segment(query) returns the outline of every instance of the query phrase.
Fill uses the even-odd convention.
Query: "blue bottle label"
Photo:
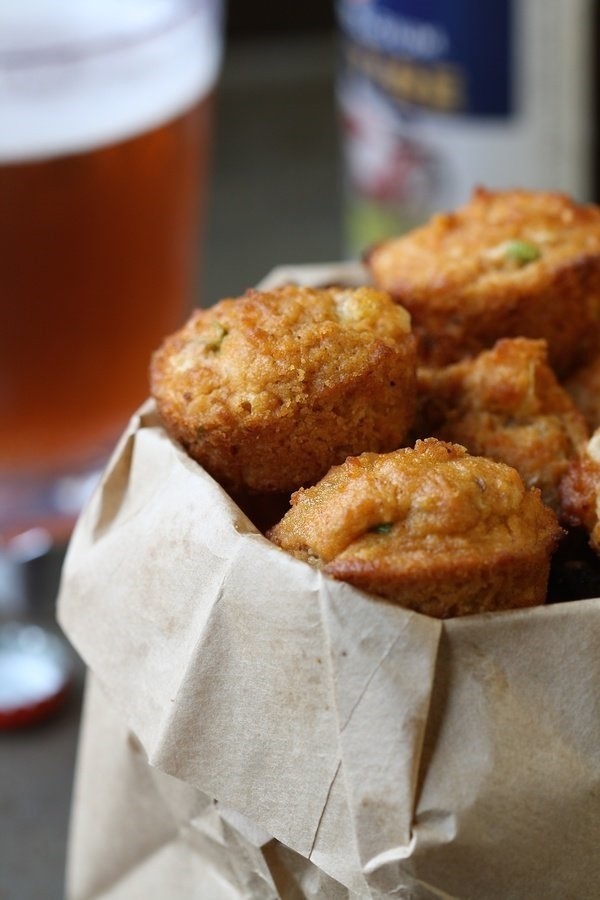
[[[336,9],[341,30],[346,39],[344,46],[345,65],[354,75],[363,77],[390,99],[400,105],[465,116],[508,117],[514,110],[514,91],[510,76],[514,69],[512,56],[513,0],[368,0],[339,0]]]

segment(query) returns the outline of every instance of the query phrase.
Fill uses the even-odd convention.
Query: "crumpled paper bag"
[[[328,578],[270,544],[218,484],[163,431],[151,401],[132,420],[74,534],[66,560],[59,600],[59,622],[92,671],[75,797],[69,868],[70,898],[272,898],[330,897],[501,900],[598,898],[600,886],[600,599],[439,621],[400,608]],[[265,283],[358,281],[364,277],[359,266],[277,269]]]

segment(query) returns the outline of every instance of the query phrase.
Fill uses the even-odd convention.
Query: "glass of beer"
[[[127,419],[147,394],[148,357],[164,336],[180,325],[194,301],[211,119],[211,96],[219,68],[222,46],[220,0],[18,0],[0,5],[0,548],[31,527],[42,528],[58,540],[66,537],[83,499]]]

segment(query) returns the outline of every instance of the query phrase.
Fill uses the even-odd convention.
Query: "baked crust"
[[[362,450],[386,451],[401,446],[413,420],[416,401],[415,340],[410,330],[410,316],[385,293],[371,288],[334,288],[319,290],[291,285],[265,292],[251,290],[239,299],[224,299],[211,308],[197,311],[180,331],[168,338],[153,356],[151,367],[151,390],[165,426],[190,454],[230,491],[249,490],[259,492],[289,491],[318,480],[334,464]]]
[[[419,357],[425,365],[444,366],[490,347],[501,337],[543,338],[548,342],[550,364],[562,376],[597,352],[600,330],[600,208],[580,205],[563,194],[517,190],[496,193],[478,187],[468,204],[454,212],[435,215],[426,225],[402,237],[382,242],[368,253],[366,260],[375,285],[389,292],[410,311],[419,344]]]
[[[567,523],[572,526],[583,526],[590,534],[590,546],[600,555],[600,427],[594,433],[577,458],[572,461],[567,472],[560,485],[563,514]]]
[[[266,535],[278,546],[338,579],[422,613],[440,618],[544,603],[551,557],[561,533],[554,513],[543,504],[537,489],[526,489],[515,469],[481,457],[470,456],[463,447],[431,438],[389,454],[365,453],[333,468],[316,486],[294,493],[289,513]]]
[[[583,415],[591,432],[595,431],[600,425],[600,354],[588,364],[575,370],[563,385]]]
[[[444,368],[419,370],[419,400],[421,437],[424,429],[440,439],[464,445],[474,455],[486,456],[515,467],[527,486],[541,489],[543,501],[558,513],[560,509],[559,485],[572,460],[588,440],[589,433],[583,416],[567,393],[560,385],[548,364],[545,341],[516,338],[499,340],[491,350],[482,352],[474,358]]]

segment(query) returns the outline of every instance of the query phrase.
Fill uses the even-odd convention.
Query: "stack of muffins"
[[[251,514],[270,540],[305,563],[378,597],[438,618],[540,604],[546,601],[551,559],[567,528],[587,527],[593,548],[600,551],[600,430],[600,406],[594,386],[600,381],[600,208],[578,205],[563,195],[521,191],[494,193],[479,189],[462,210],[437,216],[419,230],[373,247],[366,259],[373,286],[313,289],[291,285],[263,292],[255,290],[198,312],[153,355],[150,386],[166,430]],[[291,508],[280,516],[279,500],[291,494]]]

